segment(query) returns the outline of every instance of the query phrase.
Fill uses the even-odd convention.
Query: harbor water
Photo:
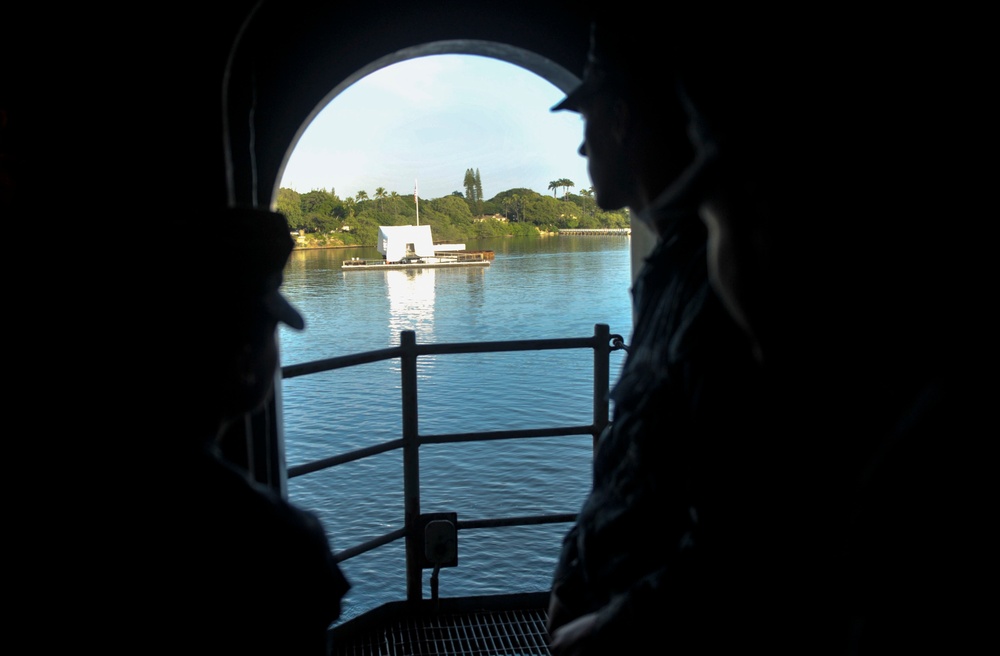
[[[379,257],[373,248],[330,249],[293,252],[282,289],[307,320],[304,332],[280,328],[281,363],[288,365],[397,346],[401,331],[414,330],[418,344],[589,337],[598,322],[628,340],[631,330],[629,236],[556,236],[538,239],[506,238],[466,244],[468,249],[496,251],[491,267],[370,271],[341,269],[344,259]],[[589,424],[592,420],[593,356],[587,348],[554,351],[422,356],[418,360],[419,431],[422,435]],[[588,435],[420,447],[421,512],[457,512],[459,520],[577,512],[589,487],[593,446]],[[400,366],[396,359],[286,380],[279,390],[287,465],[293,466],[400,438],[401,432]],[[337,552],[403,527],[402,453],[398,450],[289,480],[289,499],[319,515]],[[509,528],[461,530],[458,536],[458,565],[440,571],[440,596],[459,596],[547,590],[566,523]],[[341,621],[406,595],[404,547],[401,540],[343,562],[341,566],[353,585],[344,601]],[[624,359],[622,350],[611,353],[611,385]],[[424,597],[430,597],[429,571],[424,572]]]

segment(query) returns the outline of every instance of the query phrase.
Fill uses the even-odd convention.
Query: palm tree
[[[593,191],[593,187],[589,188],[581,189],[580,193],[582,197],[586,199],[585,203],[585,207],[588,214],[593,215],[595,214],[594,202],[593,198],[594,194]]]
[[[358,203],[364,201],[369,199],[367,192],[363,190],[359,190],[356,194],[355,197]]]
[[[383,201],[388,195],[384,187],[380,187],[382,186],[376,188],[374,195],[374,197],[378,202],[378,208],[381,212],[383,205]]]
[[[562,178],[549,182],[548,188],[553,190],[553,196],[556,197],[555,189],[560,188],[564,188],[564,196],[568,194],[568,188],[576,185],[570,180],[566,178]]]
[[[394,218],[398,216],[398,203],[399,195],[397,191],[392,191],[389,195],[392,202],[393,212]]]

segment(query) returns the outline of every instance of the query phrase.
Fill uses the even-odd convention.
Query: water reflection
[[[425,340],[433,335],[435,291],[435,268],[420,269],[388,270],[384,272],[389,303],[389,326],[393,334],[405,330],[413,330]]]

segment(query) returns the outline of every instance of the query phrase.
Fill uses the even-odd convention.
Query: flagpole
[[[419,226],[419,202],[417,188],[417,181],[415,178],[414,195],[415,202],[416,208],[416,225]]]

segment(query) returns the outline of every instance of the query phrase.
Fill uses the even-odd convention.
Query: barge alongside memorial
[[[405,225],[403,226],[380,226],[377,247],[383,258],[373,260],[354,258],[343,261],[342,268],[346,270],[373,269],[384,269],[471,266],[489,266],[494,258],[494,251],[467,251],[464,244],[440,243],[433,242],[430,227],[426,225]]]

